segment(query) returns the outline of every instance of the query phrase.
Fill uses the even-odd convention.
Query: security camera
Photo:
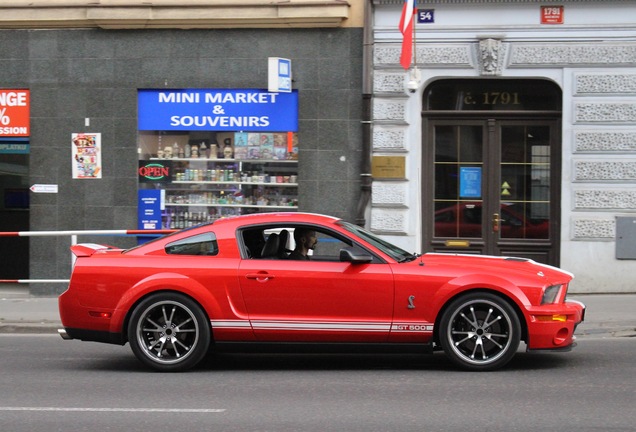
[[[418,81],[414,80],[409,80],[407,84],[407,89],[409,93],[415,93],[418,89],[419,85]]]

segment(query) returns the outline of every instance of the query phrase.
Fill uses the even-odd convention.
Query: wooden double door
[[[485,115],[453,116],[429,116],[425,118],[424,137],[425,141],[423,187],[423,242],[427,250],[445,252],[525,257],[540,262],[553,265],[559,265],[561,166],[561,146],[560,117],[512,115],[508,113],[499,116],[488,113]]]

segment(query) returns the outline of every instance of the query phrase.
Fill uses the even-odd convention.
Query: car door
[[[262,341],[315,342],[381,342],[387,340],[391,325],[393,310],[394,286],[392,273],[389,265],[381,262],[358,264],[340,261],[338,252],[340,248],[353,245],[352,241],[324,232],[317,232],[318,242],[313,256],[307,261],[298,261],[287,259],[243,259],[240,265],[239,281],[251,324],[257,339]]]

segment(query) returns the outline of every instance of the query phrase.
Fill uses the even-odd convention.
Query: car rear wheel
[[[150,296],[137,305],[132,313],[128,330],[128,336],[133,353],[143,363],[159,371],[182,371],[192,368],[201,361],[206,354],[210,345],[211,335],[209,322],[201,307],[188,297],[175,293],[159,293]]]
[[[440,322],[439,338],[443,349],[450,360],[464,369],[473,370],[492,370],[502,367],[511,360],[518,348],[520,342],[521,328],[519,319],[515,311],[510,304],[498,296],[487,293],[476,293],[463,296],[452,302],[444,313]]]

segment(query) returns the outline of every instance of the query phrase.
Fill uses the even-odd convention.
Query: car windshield
[[[343,221],[339,221],[338,224],[351,233],[359,237],[380,250],[387,255],[399,262],[405,262],[414,260],[417,256],[402,249],[384,240],[377,237],[359,226]]]

